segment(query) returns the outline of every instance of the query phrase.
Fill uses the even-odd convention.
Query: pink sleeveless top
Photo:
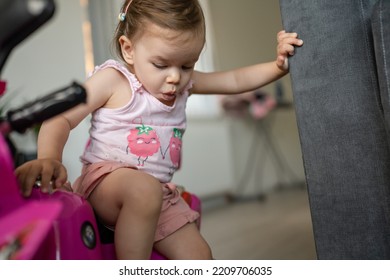
[[[119,71],[126,77],[133,92],[131,100],[124,107],[112,109],[101,108],[92,113],[90,139],[80,160],[85,164],[107,161],[115,161],[131,165],[154,176],[163,183],[170,182],[174,173],[180,166],[181,159],[182,139],[186,126],[186,120],[185,109],[189,91],[192,86],[192,80],[181,94],[177,96],[174,105],[170,107],[162,103],[144,89],[142,85],[132,73],[128,71],[126,67],[116,60],[109,60],[94,69],[93,74],[100,70],[111,67]]]

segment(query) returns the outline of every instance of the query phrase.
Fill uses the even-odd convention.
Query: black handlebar
[[[33,102],[31,102],[17,109],[8,111],[7,116],[7,121],[11,128],[11,130],[21,133],[33,125],[38,124],[71,108],[81,103],[86,103],[86,91],[84,87],[74,81],[73,84],[43,97]]]
[[[55,11],[55,5],[54,0],[0,0],[0,74],[7,58],[15,46],[16,46],[51,18]],[[82,86],[74,82],[73,84],[27,104],[18,109],[9,111],[5,119],[0,120],[0,133],[7,133],[12,130],[21,133],[33,125],[38,124],[79,104],[86,102],[86,91]]]

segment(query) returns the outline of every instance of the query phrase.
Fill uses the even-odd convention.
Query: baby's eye
[[[167,68],[167,66],[162,64],[153,63],[154,67],[156,67],[158,69],[163,69]]]
[[[182,70],[186,71],[191,70],[195,67],[193,66],[182,66]]]

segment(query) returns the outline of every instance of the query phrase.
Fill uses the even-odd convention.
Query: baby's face
[[[132,70],[144,87],[156,98],[166,105],[171,106],[174,104],[177,94],[181,94],[185,87],[191,79],[195,64],[198,60],[204,45],[203,37],[194,35],[192,32],[181,32],[164,29],[150,23],[144,34],[134,42]]]

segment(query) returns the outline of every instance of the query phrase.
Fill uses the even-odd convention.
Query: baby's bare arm
[[[287,61],[289,56],[293,55],[295,46],[301,46],[304,42],[299,39],[297,33],[287,33],[284,31],[280,31],[278,35],[277,55],[275,60],[270,62],[262,63],[257,64],[228,71],[210,73],[194,72],[193,76],[194,82],[193,93],[204,94],[234,94],[241,93],[257,89],[270,83],[280,78],[288,73],[288,65]]]

